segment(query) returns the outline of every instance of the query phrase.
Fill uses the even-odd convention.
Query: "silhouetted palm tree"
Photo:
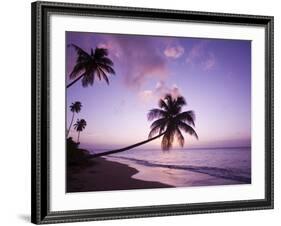
[[[70,124],[69,128],[67,132],[67,137],[68,137],[70,130],[71,129],[74,118],[74,114],[77,113],[79,113],[81,110],[82,105],[81,102],[77,101],[75,102],[70,105],[70,109],[73,114],[72,115],[71,123]]]
[[[96,75],[100,80],[104,79],[108,85],[109,83],[108,74],[115,74],[115,72],[113,68],[113,64],[112,60],[108,58],[108,50],[104,48],[95,48],[95,50],[94,51],[91,47],[91,52],[89,53],[86,52],[75,44],[71,44],[67,46],[71,46],[75,48],[77,55],[76,63],[72,71],[69,75],[70,79],[76,79],[66,86],[68,88],[78,81],[78,80],[82,79],[82,85],[83,87],[87,87],[89,85],[93,85]]]
[[[74,125],[75,130],[78,132],[77,144],[78,142],[79,144],[80,132],[84,130],[86,126],[87,125],[85,120],[83,119],[79,120],[78,118],[76,122]]]
[[[180,96],[176,98],[172,98],[171,94],[167,94],[164,99],[160,99],[159,104],[159,108],[156,108],[149,111],[148,116],[148,120],[152,120],[157,119],[151,125],[151,130],[148,137],[149,139],[127,147],[120,149],[99,153],[92,156],[97,157],[117,153],[122,152],[133,148],[149,142],[163,136],[161,145],[163,150],[169,150],[172,146],[175,136],[182,148],[184,145],[184,138],[181,131],[183,131],[193,136],[197,139],[199,139],[195,131],[191,126],[195,126],[195,115],[193,111],[188,111],[182,112],[182,108],[186,103],[184,97]],[[157,135],[154,137],[152,136]]]
[[[149,134],[149,138],[153,137],[153,135],[158,134],[160,135],[164,132],[161,144],[163,150],[169,150],[172,146],[175,137],[176,137],[181,147],[185,146],[184,145],[184,138],[181,131],[185,132],[197,138],[195,139],[199,139],[195,131],[191,126],[195,126],[195,115],[193,111],[188,111],[182,112],[182,108],[186,103],[184,97],[180,96],[174,99],[172,97],[170,94],[166,95],[164,100],[160,98],[159,105],[160,108],[153,109],[149,111],[148,118],[149,120],[158,119],[151,124],[151,130]]]

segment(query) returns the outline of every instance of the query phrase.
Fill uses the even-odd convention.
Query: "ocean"
[[[220,185],[239,184],[251,184],[251,147],[240,147],[238,148],[221,148],[187,149],[175,149],[165,152],[161,150],[147,149],[135,149],[104,157],[109,160],[125,164],[138,170],[139,172],[133,176],[133,178],[146,181],[155,181],[171,185],[177,187],[200,186]]]

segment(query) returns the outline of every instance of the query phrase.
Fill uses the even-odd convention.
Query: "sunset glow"
[[[150,129],[151,122],[147,121],[147,114],[150,109],[157,107],[159,98],[163,98],[166,93],[170,93],[174,96],[184,96],[187,102],[184,111],[193,110],[196,116],[195,127],[199,141],[184,132],[185,143],[184,148],[205,147],[238,147],[251,145],[251,41],[243,40],[228,40],[185,38],[127,35],[72,32],[66,32],[66,80],[67,85],[70,81],[69,76],[75,64],[77,55],[74,49],[67,46],[71,44],[77,45],[87,52],[91,52],[91,48],[102,47],[108,49],[110,58],[114,63],[114,68],[116,75],[109,75],[109,85],[103,80],[95,79],[93,86],[83,87],[79,81],[66,90],[67,102],[66,101],[67,126],[71,123],[72,113],[69,108],[70,104],[79,100],[82,104],[81,111],[75,115],[75,119],[86,119],[87,125],[80,136],[81,145],[88,146],[98,149],[118,148],[136,143],[147,139]],[[143,146],[142,148],[160,148],[161,139],[157,139]],[[72,129],[69,134],[76,140],[77,132]]]

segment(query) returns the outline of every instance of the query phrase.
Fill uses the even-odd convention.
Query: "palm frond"
[[[99,64],[104,64],[109,66],[113,66],[114,64],[112,60],[107,57],[102,57],[98,59],[97,60]]]
[[[84,130],[87,124],[85,120],[83,119],[79,120],[78,118],[76,122],[74,125],[73,125],[76,131],[81,131],[79,132],[83,131],[83,128]]]
[[[194,124],[195,119],[195,115],[194,111],[187,111],[183,112],[177,115],[176,118],[177,119],[184,122],[188,122],[186,123],[193,125],[191,126],[195,126],[195,122]]]
[[[184,138],[180,130],[180,129],[177,128],[175,134],[180,145],[182,148],[184,145]]]
[[[161,147],[163,151],[169,150],[170,147],[168,146],[170,146],[169,141],[169,139],[167,135],[165,133],[162,139],[161,146]]]
[[[185,132],[193,136],[197,139],[198,139],[198,136],[194,129],[190,126],[188,125],[184,122],[180,122],[182,121],[178,122],[178,127],[184,131]]]
[[[96,58],[100,58],[108,55],[108,49],[104,48],[95,48],[94,58],[95,57]]]
[[[178,106],[182,107],[182,106],[186,105],[186,101],[184,97],[182,96],[178,96],[175,101],[175,105]]]
[[[101,73],[99,68],[97,68],[96,72],[97,76],[101,82]]]
[[[84,75],[86,76],[83,76],[82,81],[82,85],[83,87],[87,87],[89,84],[92,85],[93,85],[95,77],[95,71],[91,72],[88,73]]]
[[[167,100],[168,106],[171,105],[169,106],[173,106],[173,99],[171,94],[166,94],[164,99]]]
[[[98,69],[100,72],[103,78],[106,82],[109,86],[109,80],[106,74],[103,70],[102,68],[98,68]]]
[[[166,128],[167,122],[168,122],[166,118],[161,118],[157,120],[152,123],[150,127],[152,129],[158,127],[163,130],[164,130],[165,126]]]
[[[167,112],[163,110],[155,108],[156,109],[151,109],[147,115],[148,120],[151,121],[151,120],[156,119],[162,117],[167,117]]]
[[[165,111],[169,111],[169,108],[166,102],[164,101],[166,100],[160,99],[158,103],[158,106],[162,109],[167,110]]]
[[[72,71],[69,76],[70,80],[71,79],[75,78],[78,74],[84,70],[85,70],[85,65],[82,63],[77,63],[74,67]]]
[[[76,112],[76,113],[80,112],[82,106],[81,102],[77,101],[73,103],[70,105],[70,108],[71,112]]]
[[[172,146],[174,139],[175,130],[171,129],[169,130],[168,128],[166,132],[164,135],[161,143],[162,149],[163,151],[167,151],[172,148]]]
[[[111,74],[115,75],[115,73],[114,69],[110,66],[106,64],[99,63],[98,66],[99,67],[101,68],[108,73]]]
[[[79,125],[79,121],[81,120],[77,119],[76,123],[72,126],[77,130],[77,129]]]
[[[74,44],[69,44],[66,46],[71,47],[73,47],[76,51],[79,56],[87,57],[91,57],[90,56],[88,53],[78,46]]]
[[[160,133],[160,127],[155,127],[151,129],[149,134],[148,137],[149,138],[151,138],[155,136],[155,135]]]
[[[150,125],[151,130],[148,136],[150,138],[157,134],[157,133],[160,134],[164,131],[167,123],[167,119],[166,118],[162,118],[160,119],[159,119],[153,122],[151,126]]]

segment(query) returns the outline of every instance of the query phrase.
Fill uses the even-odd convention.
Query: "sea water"
[[[239,147],[237,148],[218,148],[174,149],[164,152],[158,149],[142,149],[138,148],[129,150],[124,152],[108,156],[106,156],[106,159],[125,164],[138,170],[137,174],[133,175],[133,178],[148,181],[155,181],[171,185],[176,187],[185,186],[227,185],[228,184],[251,184],[251,147]]]

